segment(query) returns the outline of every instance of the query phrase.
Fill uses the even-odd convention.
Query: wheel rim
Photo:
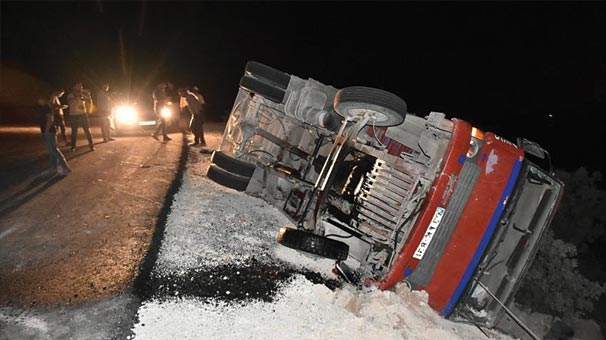
[[[352,103],[342,103],[335,112],[344,118],[349,118],[355,121],[359,121],[366,116],[370,117],[368,124],[378,127],[386,127],[399,125],[404,121],[404,117],[393,111],[387,108],[376,105]]]
[[[365,109],[351,109],[350,112],[355,116],[361,118],[367,115],[369,116],[371,121],[375,123],[381,123],[386,121],[390,119],[391,118],[387,115],[381,112],[375,110]]]

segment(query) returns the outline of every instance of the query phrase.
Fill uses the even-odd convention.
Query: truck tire
[[[227,155],[223,152],[218,150],[213,152],[210,159],[212,163],[229,172],[245,177],[250,178],[253,174],[256,168],[255,164],[240,160]]]
[[[324,257],[339,261],[347,259],[349,250],[349,246],[342,242],[300,230],[284,227],[279,230],[277,237],[278,243],[290,248],[303,251]]]
[[[239,191],[245,191],[249,183],[250,178],[245,177],[235,174],[229,172],[225,170],[214,164],[211,164],[209,168],[207,173],[207,177],[219,184]]]
[[[271,84],[281,89],[286,90],[289,84],[290,80],[290,75],[288,74],[258,62],[252,61],[248,61],[245,67],[245,74],[249,76]]]
[[[285,96],[285,92],[283,89],[275,87],[272,85],[255,78],[250,77],[245,75],[240,81],[240,87],[250,92],[261,96],[269,100],[279,104],[282,103]]]
[[[358,115],[364,111],[372,113],[375,117],[374,121],[368,123],[378,127],[386,127],[400,125],[404,120],[407,113],[407,105],[405,101],[396,95],[380,89],[358,86],[344,88],[338,91],[334,99],[334,108],[336,112],[344,118]]]

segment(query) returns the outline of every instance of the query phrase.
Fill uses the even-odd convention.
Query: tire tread
[[[217,150],[212,153],[210,161],[215,164],[221,168],[235,174],[245,177],[250,178],[253,174],[256,168],[256,165],[248,162],[237,159],[228,155],[221,151]]]
[[[226,170],[221,168],[215,164],[211,163],[207,173],[207,177],[219,184],[239,191],[245,191],[250,179],[230,172]]]
[[[269,100],[279,104],[282,103],[285,96],[285,92],[283,89],[275,87],[274,86],[256,78],[251,77],[246,75],[241,78],[239,86],[246,90],[259,95]]]
[[[349,250],[349,246],[345,243],[308,232],[296,229],[288,228],[282,228],[278,235],[278,242],[287,247],[307,252],[324,257],[339,261],[347,259]]]
[[[263,81],[266,81],[279,88],[285,90],[287,89],[290,81],[290,75],[286,73],[261,63],[254,61],[248,61],[245,67],[245,74],[254,78],[257,78]]]

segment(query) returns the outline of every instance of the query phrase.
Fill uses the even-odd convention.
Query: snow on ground
[[[326,282],[336,278],[331,271],[334,262],[324,259],[317,259],[278,245],[275,241],[275,234],[279,227],[289,223],[288,219],[279,211],[263,201],[218,185],[201,175],[201,164],[190,163],[184,177],[183,186],[175,197],[167,223],[164,237],[152,277],[156,278],[173,277],[180,278],[156,286],[179,287],[169,291],[161,289],[139,308],[138,319],[132,330],[134,339],[269,339],[487,339],[476,327],[443,319],[428,307],[424,292],[413,292],[402,286],[395,291],[359,290],[347,285],[331,290],[328,284],[312,283],[301,269],[320,273]],[[250,299],[248,292],[235,293],[230,291],[235,276],[245,288],[252,281],[258,282],[252,286],[268,287],[268,282],[261,284],[259,280],[274,280],[270,298]],[[207,290],[217,291],[215,296],[189,289],[186,293],[177,291],[189,280],[201,282],[195,289],[205,290],[206,285],[214,285]],[[257,276],[239,277],[243,268],[258,268]],[[282,268],[287,274],[276,273],[273,268]],[[221,280],[229,280],[231,285],[218,285]],[[491,333],[493,338],[506,338],[499,334]]]

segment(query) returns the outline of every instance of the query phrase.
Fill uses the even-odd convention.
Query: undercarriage
[[[362,278],[378,279],[385,274],[415,221],[423,201],[440,167],[452,131],[452,123],[440,113],[433,113],[424,118],[402,112],[403,123],[388,130],[378,121],[362,117],[348,118],[337,113],[332,106],[338,90],[313,80],[303,80],[291,75],[290,83],[281,102],[277,103],[241,87],[228,122],[220,150],[258,166],[246,189],[247,193],[261,197],[284,210],[291,219],[294,227],[347,244],[349,256],[342,260]]]

